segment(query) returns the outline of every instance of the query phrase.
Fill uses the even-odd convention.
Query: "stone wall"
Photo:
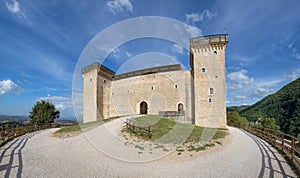
[[[110,111],[111,115],[107,116],[110,117],[117,115],[125,115],[140,114],[140,105],[142,101],[146,102],[148,107],[147,112],[149,114],[153,114],[158,115],[160,111],[178,111],[178,104],[181,103],[184,105],[185,116],[185,120],[191,124],[191,112],[190,79],[190,71],[185,70],[179,70],[181,71],[176,71],[152,74],[145,75],[128,78],[123,79],[112,82],[111,89],[111,96],[112,100],[107,102],[111,104]]]

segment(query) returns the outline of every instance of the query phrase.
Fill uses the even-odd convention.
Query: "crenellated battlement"
[[[190,46],[191,48],[199,46],[212,45],[227,44],[228,42],[228,34],[217,34],[219,35],[215,35],[199,37],[191,38],[190,41]]]

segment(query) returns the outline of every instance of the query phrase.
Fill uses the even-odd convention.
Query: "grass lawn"
[[[133,132],[129,131],[129,133],[137,137],[141,138],[145,140],[156,141],[164,143],[176,143],[174,144],[183,143],[197,143],[201,140],[208,140],[215,139],[213,140],[224,138],[226,134],[227,129],[222,129],[208,128],[192,125],[194,124],[187,124],[181,123],[165,118],[161,118],[160,116],[152,115],[148,115],[146,116],[142,116],[135,119],[134,125],[144,127],[150,126],[152,136],[150,140],[146,135],[141,136]],[[125,128],[123,131],[127,129]]]
[[[106,119],[92,122],[86,123],[77,124],[70,126],[64,127],[58,130],[54,133],[54,136],[59,137],[68,137],[75,136],[81,134],[81,132],[83,132],[91,130],[96,127],[105,123],[112,121],[114,119],[120,118],[118,117],[113,117]]]

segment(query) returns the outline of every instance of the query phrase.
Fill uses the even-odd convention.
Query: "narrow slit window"
[[[203,74],[204,73],[206,72],[206,68],[203,67],[201,70]]]

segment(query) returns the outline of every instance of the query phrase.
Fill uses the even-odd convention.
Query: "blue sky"
[[[227,106],[234,105],[252,104],[269,94],[274,93],[286,84],[300,77],[300,1],[290,0],[255,0],[251,1],[241,0],[218,0],[214,1],[188,0],[155,0],[151,1],[139,0],[112,0],[104,1],[96,0],[92,1],[82,0],[73,1],[69,0],[1,0],[0,5],[0,114],[28,115],[35,102],[42,99],[52,101],[61,112],[61,117],[68,118],[74,118],[73,103],[81,103],[82,97],[80,90],[73,93],[72,101],[72,88],[73,76],[77,62],[82,52],[89,42],[98,34],[112,25],[127,19],[143,16],[159,16],[177,20],[187,24],[187,30],[192,36],[217,34],[227,32],[229,36],[229,42],[226,55],[227,83]],[[119,73],[129,70],[123,64],[128,64],[134,69],[179,61],[184,67],[188,68],[189,54],[187,50],[169,41],[150,38],[132,40],[120,46],[111,53],[103,63]],[[146,60],[148,54],[161,56],[165,61],[148,60],[143,67],[134,61]],[[161,30],[154,26],[152,30]],[[76,105],[77,109],[82,109]]]

